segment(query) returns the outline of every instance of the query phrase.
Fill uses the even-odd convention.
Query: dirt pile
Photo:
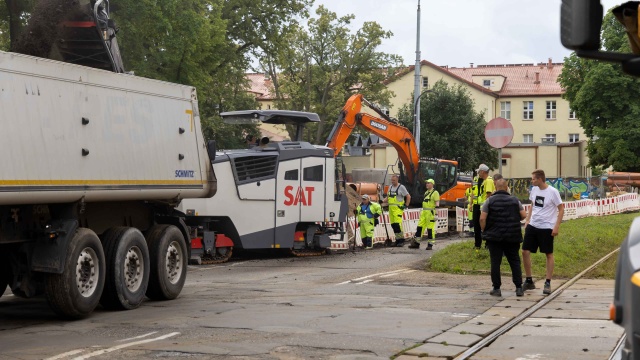
[[[81,10],[80,0],[40,0],[35,6],[27,25],[18,38],[12,50],[15,52],[39,57],[48,58],[55,41],[59,38],[60,25],[63,21],[71,19],[75,20],[79,20],[83,18],[83,14]]]

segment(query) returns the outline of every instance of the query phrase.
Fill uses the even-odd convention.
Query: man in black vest
[[[521,263],[519,251],[522,240],[521,220],[526,219],[526,212],[519,200],[508,193],[508,186],[505,179],[495,181],[496,192],[491,195],[482,206],[479,222],[483,236],[489,249],[491,262],[491,276],[493,287],[489,295],[496,296],[501,296],[501,283],[500,268],[503,255],[507,258],[511,269],[513,281],[516,287],[516,296],[523,296]]]

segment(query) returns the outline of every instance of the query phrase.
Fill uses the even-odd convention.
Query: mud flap
[[[74,236],[78,226],[78,221],[74,219],[68,219],[66,220],[56,220],[52,221],[51,227],[44,236],[39,237],[34,248],[31,261],[31,270],[40,272],[62,274],[64,269],[69,243]],[[49,234],[58,234],[54,238],[50,238]]]

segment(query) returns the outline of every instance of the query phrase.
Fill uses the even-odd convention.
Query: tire
[[[148,246],[143,235],[138,229],[128,227],[118,227],[107,230],[103,237],[103,244],[106,262],[106,276],[104,290],[99,302],[107,309],[116,310],[128,310],[138,308],[143,301],[147,290],[150,267]]]
[[[6,265],[8,261],[4,258],[0,256],[0,261],[2,261],[2,264],[0,264],[0,295],[1,297],[4,293],[11,280],[12,274],[11,276],[10,266]]]
[[[102,245],[98,237],[92,230],[85,228],[79,228],[71,240],[68,247],[62,274],[46,274],[45,281],[45,296],[52,310],[63,317],[74,319],[82,318],[90,314],[98,304],[103,290],[105,279],[105,259]]]
[[[157,300],[168,300],[175,299],[180,293],[184,285],[186,278],[188,260],[188,254],[184,236],[178,228],[172,225],[155,225],[148,232],[146,239],[149,250],[151,264],[149,282],[146,294],[150,299]]]

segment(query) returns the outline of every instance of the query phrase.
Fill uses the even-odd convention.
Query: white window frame
[[[428,88],[429,86],[429,84],[428,77],[423,77],[422,80],[422,87],[424,88]]]
[[[572,133],[574,134],[569,134],[569,142],[572,143],[580,141],[579,138],[579,133]]]
[[[500,104],[500,116],[508,120],[511,120],[510,115],[511,117],[511,110],[510,105],[511,105],[510,101],[501,101]]]
[[[572,120],[577,120],[577,115],[575,110],[569,109],[569,119]]]
[[[556,120],[557,106],[557,102],[553,100],[551,101],[546,101],[546,120]]]
[[[523,134],[523,143],[533,143],[533,134]]]
[[[489,79],[484,79],[483,82],[483,86],[486,87],[490,87],[491,85],[491,80]]]
[[[533,120],[534,112],[534,106],[533,101],[523,101],[523,120],[529,121]]]
[[[557,138],[556,135],[557,134],[545,134],[545,136],[542,140],[543,143],[556,143]]]

